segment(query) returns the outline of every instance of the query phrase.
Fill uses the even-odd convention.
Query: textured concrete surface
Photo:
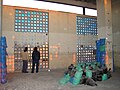
[[[8,74],[8,79],[7,77],[8,82],[5,84],[0,84],[0,90],[120,90],[120,72],[116,72],[112,73],[112,78],[108,79],[110,80],[105,81],[97,82],[98,86],[90,87],[92,86],[83,85],[79,85],[75,86],[70,83],[65,84],[67,85],[61,86],[58,82],[61,77],[63,77],[63,72],[66,70],[51,70],[50,72],[46,71],[42,71],[38,73],[20,73],[22,72],[12,73]]]

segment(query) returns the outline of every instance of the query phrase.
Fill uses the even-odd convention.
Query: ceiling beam
[[[84,7],[96,9],[96,4],[87,2],[87,0],[86,1],[85,3],[85,0],[43,0],[43,1],[57,3],[64,4],[76,6]],[[38,0],[36,1],[40,1],[42,0]],[[90,0],[90,1],[91,1],[92,0]]]

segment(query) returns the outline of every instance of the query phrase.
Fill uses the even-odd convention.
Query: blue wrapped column
[[[105,39],[99,39],[101,40],[97,40],[96,43],[96,49],[97,47],[96,54],[96,61],[100,63],[101,65],[105,64],[105,58],[106,54],[105,45],[105,41],[106,43]]]
[[[0,81],[3,85],[4,84],[7,82],[6,75],[7,77],[7,71],[6,58],[7,53],[6,52],[7,45],[6,42],[6,37],[2,36],[0,39]]]

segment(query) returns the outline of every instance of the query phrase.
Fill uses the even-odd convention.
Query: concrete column
[[[0,0],[0,38],[2,35],[2,0]]]
[[[112,20],[111,5],[111,0],[96,0],[97,2],[97,11],[98,13],[97,18],[98,22],[97,20],[98,30],[98,39],[102,38],[106,38],[106,52],[108,53],[106,53],[108,57],[108,61],[106,63],[109,69],[110,67],[113,71],[113,57],[112,53],[113,51],[112,46],[113,42],[112,37]]]
[[[114,63],[115,71],[120,70],[120,39],[119,41],[120,35],[120,0],[115,0],[113,1],[112,2],[112,20],[113,24],[112,22],[113,27],[112,25],[113,33],[113,43],[114,57]]]

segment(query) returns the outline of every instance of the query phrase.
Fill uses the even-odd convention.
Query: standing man
[[[28,70],[28,65],[29,55],[27,51],[28,51],[28,47],[25,47],[23,53],[22,51],[21,56],[23,61],[23,65],[22,72],[24,73],[28,73],[27,68]]]
[[[34,47],[34,50],[32,54],[32,72],[30,73],[34,73],[34,68],[36,63],[36,73],[38,73],[39,62],[40,58],[40,53],[37,49],[37,47]]]

